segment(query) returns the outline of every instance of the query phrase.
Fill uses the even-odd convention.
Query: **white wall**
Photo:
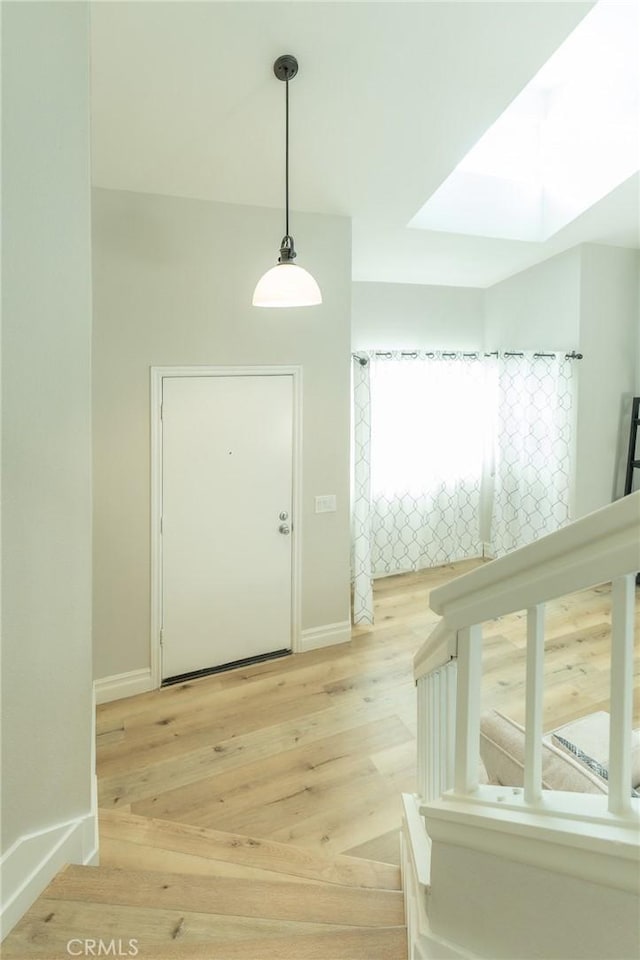
[[[629,433],[630,410],[638,375],[636,367],[639,332],[638,301],[638,275],[640,271],[640,255],[637,251],[614,247],[590,244],[582,246],[580,345],[584,358],[579,367],[579,398],[577,424],[576,503],[576,516],[581,516],[609,503],[623,494]]]
[[[631,893],[568,875],[441,842],[432,844],[431,875],[434,880],[429,899],[429,920],[434,933],[470,951],[472,955],[497,960],[531,960],[554,957],[605,960],[636,957],[640,949],[640,939],[637,921],[637,897]]]
[[[486,348],[497,349],[570,351],[576,348],[585,358],[577,362],[576,433],[576,460],[573,516],[577,518],[611,502],[622,493],[631,397],[638,380],[638,251],[599,245],[582,245],[550,259],[510,278],[486,291],[485,302]]]
[[[576,247],[517,274],[486,290],[484,303],[485,319],[485,345],[488,350],[525,350],[570,351],[578,347],[580,332],[580,291],[581,257],[580,248]]]
[[[2,718],[3,722],[2,849],[4,853],[29,835],[88,814],[91,806],[91,485],[90,352],[91,338],[88,35],[88,6],[83,3],[6,3],[2,5],[3,111],[3,247],[2,456],[3,480],[2,577]],[[15,868],[2,896],[9,897],[26,878]]]
[[[637,334],[636,353],[636,370],[634,396],[640,396],[640,252],[637,254],[639,263],[637,271],[636,299],[637,311],[635,322]]]
[[[282,231],[282,213],[272,210],[98,189],[94,190],[94,474],[95,478],[94,617],[95,677],[102,678],[149,667],[150,563],[149,369],[153,365],[213,365],[298,364],[304,366],[303,431],[302,630],[349,620],[350,546],[349,518],[350,224],[346,218],[295,214],[293,226],[301,264],[311,269],[322,287],[323,306],[290,310],[268,310],[251,307],[252,290],[260,275],[275,262]],[[314,514],[314,495],[336,493],[338,509],[334,514]]]
[[[390,283],[356,282],[352,285],[351,347],[353,351],[372,349],[440,349],[481,350],[484,344],[483,291],[479,289]]]

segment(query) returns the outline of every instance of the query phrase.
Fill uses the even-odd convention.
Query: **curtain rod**
[[[462,357],[466,358],[479,359],[481,355],[488,357],[497,357],[501,354],[497,351],[482,353],[476,352],[462,352]],[[565,354],[565,359],[578,360],[583,359],[584,354],[574,351]],[[369,361],[369,357],[360,355],[356,353],[352,353],[352,358],[358,361],[362,365],[366,365]],[[556,353],[547,353],[537,352],[533,354],[533,358],[550,358],[555,357]],[[524,352],[503,351],[502,355],[506,357],[520,357],[524,356]],[[400,351],[400,355],[404,357],[418,358],[419,354],[417,351]],[[391,358],[394,354],[390,351],[376,351],[374,355],[377,357],[382,357]],[[456,351],[442,351],[441,356],[446,358],[457,357],[460,352]],[[425,352],[425,356],[431,358],[435,357],[437,353],[431,352]]]

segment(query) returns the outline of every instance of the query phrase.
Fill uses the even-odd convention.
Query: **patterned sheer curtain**
[[[352,467],[352,541],[353,616],[354,623],[373,623],[373,607],[371,563],[371,503],[370,499],[371,429],[370,381],[368,357],[355,358],[352,376],[352,426],[353,430],[352,443],[353,458]]]
[[[570,499],[572,486],[574,398],[574,363],[563,354],[544,355],[526,353],[501,355],[493,361],[491,378],[496,414],[493,510],[491,546],[493,555],[498,557],[556,530],[570,521]]]
[[[564,354],[505,353],[495,357],[450,353],[368,353],[354,362],[352,537],[355,623],[373,623],[372,579],[483,555],[480,533],[481,500],[492,507],[490,545],[493,556],[501,556],[558,529],[570,520],[573,461],[575,363]]]
[[[354,487],[353,514],[354,623],[373,622],[371,578],[424,568],[482,555],[479,528],[480,498],[485,440],[486,398],[484,363],[476,356],[453,353],[380,354],[369,353],[366,365],[356,360],[354,367]]]

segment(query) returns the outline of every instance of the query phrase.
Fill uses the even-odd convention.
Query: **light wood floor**
[[[478,561],[468,562],[378,581],[375,586],[376,624],[355,629],[350,643],[237,670],[98,707],[98,768],[100,805],[104,808],[258,837],[330,854],[345,853],[397,864],[400,793],[415,790],[415,690],[412,678],[412,657],[438,618],[428,609],[429,590],[474,567]],[[545,728],[551,728],[595,709],[607,709],[610,626],[610,592],[606,586],[567,597],[547,607]],[[525,617],[516,614],[484,626],[484,707],[498,707],[518,721],[523,719]],[[640,725],[640,697],[636,697],[634,725]],[[636,668],[636,693],[640,687]]]

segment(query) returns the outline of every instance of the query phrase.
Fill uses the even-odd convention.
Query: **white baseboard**
[[[351,640],[351,624],[349,620],[340,622],[309,629],[302,631],[296,652],[305,652],[319,648],[343,643]]]
[[[91,782],[91,807],[92,823],[86,825],[85,849],[93,852],[85,862],[91,865],[99,865],[99,835],[98,802],[97,753],[97,726],[96,693],[95,683],[92,687],[91,738],[90,770]]]
[[[154,689],[150,668],[144,668],[125,673],[99,679],[94,682],[95,695],[97,704],[101,704],[147,692]]]
[[[21,838],[13,844],[0,860],[0,870],[2,874],[2,902],[0,916],[0,935],[3,939],[16,924],[62,867],[69,863],[93,864],[97,860],[96,835],[96,819],[93,812],[73,820],[52,826]]]
[[[98,797],[96,767],[96,705],[94,684],[92,699],[90,772],[91,782],[91,810],[87,814],[20,837],[0,858],[0,886],[2,897],[0,905],[0,940],[4,939],[63,866],[70,863],[96,866],[99,862]]]

